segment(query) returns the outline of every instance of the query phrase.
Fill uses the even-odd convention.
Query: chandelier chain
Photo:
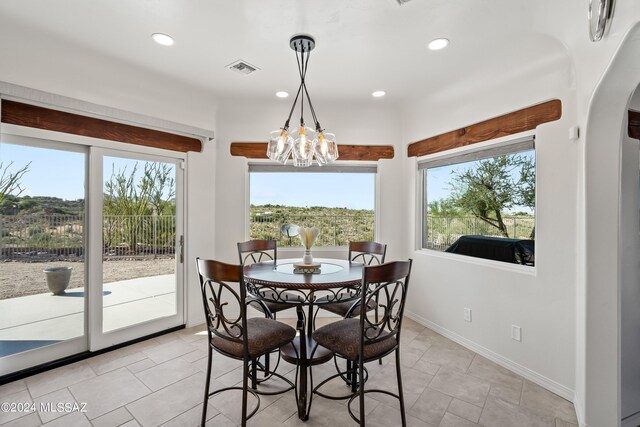
[[[301,84],[304,89],[305,70],[304,55],[304,47],[302,48],[301,57],[302,70],[301,73]],[[300,115],[300,126],[304,128],[304,116],[303,118],[304,112],[304,99],[305,97],[303,92],[301,99]],[[296,56],[297,58],[297,54],[296,52]],[[307,59],[308,61],[308,57],[307,55]]]

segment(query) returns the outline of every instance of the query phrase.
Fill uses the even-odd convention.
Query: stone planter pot
[[[43,270],[45,274],[47,285],[50,291],[55,295],[61,295],[65,293],[65,291],[69,284],[72,270],[72,267],[51,267]]]

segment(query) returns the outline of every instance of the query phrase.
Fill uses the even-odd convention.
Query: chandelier
[[[296,56],[300,78],[300,84],[288,117],[283,127],[278,130],[271,132],[267,150],[267,155],[269,159],[285,164],[292,154],[293,160],[293,165],[297,167],[307,167],[311,165],[314,157],[319,166],[334,162],[338,157],[338,150],[335,135],[331,133],[325,133],[317,119],[306,85],[305,78],[310,55],[315,46],[315,40],[309,35],[300,34],[293,36],[290,40],[290,47],[296,52]],[[290,120],[297,104],[300,98],[300,126],[293,131],[289,132]],[[305,125],[304,116],[304,101],[306,97],[315,127],[315,130]]]

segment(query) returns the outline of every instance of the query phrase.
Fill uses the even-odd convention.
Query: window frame
[[[279,165],[268,161],[262,162],[247,162],[245,189],[245,240],[250,240],[250,214],[251,202],[250,198],[251,180],[251,172],[271,173],[374,173],[374,242],[380,236],[380,177],[377,163],[370,163],[360,162],[357,164],[352,163],[324,166],[312,166],[304,168],[298,168],[291,165]],[[314,253],[320,253],[325,252],[329,256],[338,256],[331,253],[346,250],[348,245],[341,246],[314,246]],[[301,247],[295,246],[284,246],[277,249],[279,253],[299,252]]]
[[[427,176],[426,171],[431,168],[469,162],[532,150],[535,154],[536,166],[536,196],[534,212],[534,226],[538,235],[537,221],[538,195],[537,191],[538,185],[538,173],[537,168],[538,154],[536,144],[535,131],[519,133],[516,137],[512,135],[502,138],[498,138],[464,147],[444,151],[417,158],[416,167],[416,205],[415,214],[416,218],[415,249],[418,252],[448,259],[452,257],[457,260],[476,264],[498,266],[505,269],[530,272],[534,274],[538,264],[532,266],[516,264],[464,255],[449,253],[426,247],[425,218],[428,199],[426,192],[426,182]]]

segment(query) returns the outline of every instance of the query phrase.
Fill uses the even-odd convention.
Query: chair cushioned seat
[[[251,358],[254,358],[283,346],[293,340],[296,334],[296,330],[290,326],[278,321],[266,318],[251,318],[247,320],[248,335],[247,333],[249,354]],[[214,334],[211,342],[214,348],[238,358],[243,358],[243,346],[242,342],[236,342],[218,335]],[[236,331],[231,332],[235,334],[239,328],[235,327]],[[219,334],[224,331],[218,330]]]
[[[290,308],[295,308],[294,304],[282,302],[275,302],[262,299],[262,301],[272,313],[276,313]],[[285,299],[293,301],[300,300],[300,297],[285,291],[278,296],[274,291],[267,290],[263,292],[264,297],[272,300],[281,299]],[[264,313],[264,310],[262,305],[258,303],[251,303],[250,307],[254,308]],[[247,296],[247,301],[257,301],[258,299],[252,296]]]
[[[350,319],[352,318],[338,321],[322,327],[313,332],[313,338],[317,343],[338,354],[352,360],[359,360],[359,347],[361,333],[360,326],[360,319]],[[394,334],[387,333],[378,341],[364,344],[364,361],[375,359],[394,348],[398,344]]]
[[[328,303],[322,301],[326,301],[329,299],[326,297],[321,297],[316,302],[319,307],[323,309],[338,315],[342,317],[345,317],[348,311],[354,303],[358,303],[351,316],[359,316],[360,312],[360,306],[361,300],[353,300],[340,302]],[[367,311],[371,311],[375,309],[377,305],[373,299],[369,299],[367,307]]]

